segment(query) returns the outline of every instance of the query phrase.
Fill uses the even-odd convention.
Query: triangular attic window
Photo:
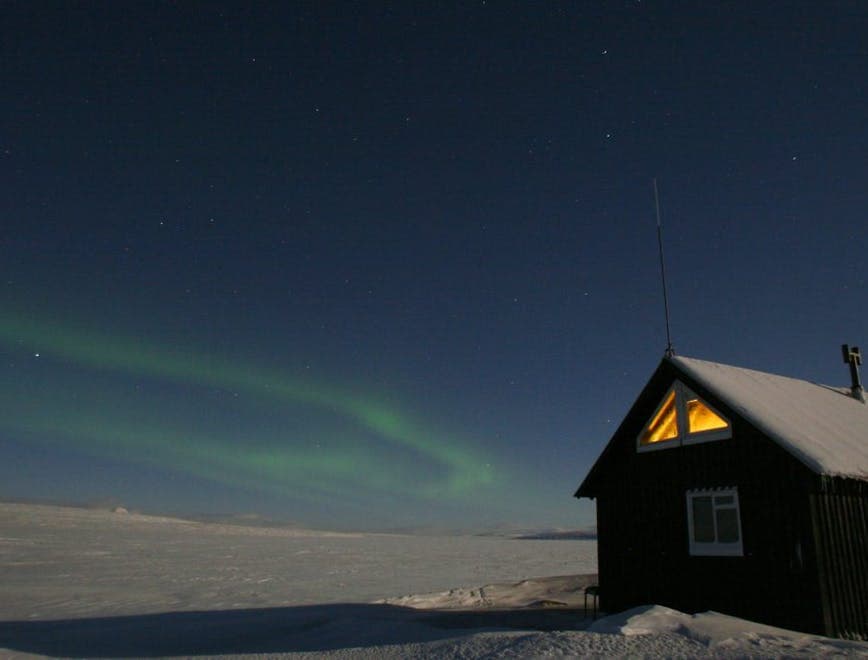
[[[688,432],[692,434],[701,432],[727,428],[728,424],[723,418],[712,410],[707,405],[697,398],[687,399]]]
[[[659,406],[640,434],[638,440],[638,449],[653,449],[731,437],[730,423],[707,403],[701,399],[680,382],[676,382],[669,390]]]
[[[678,434],[677,414],[675,402],[675,390],[673,387],[669,392],[656,412],[643,431],[640,440],[640,445],[646,445],[671,440],[677,438]]]

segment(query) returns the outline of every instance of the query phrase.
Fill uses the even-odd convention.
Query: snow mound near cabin
[[[822,637],[775,627],[711,611],[692,615],[659,605],[649,605],[635,608],[597,620],[587,628],[587,632],[620,635],[629,637],[640,636],[680,635],[701,644],[710,651],[727,656],[744,656],[767,655],[771,657],[821,657],[825,656],[868,657],[868,644]]]

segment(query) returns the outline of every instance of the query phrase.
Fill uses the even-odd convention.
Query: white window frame
[[[732,438],[732,425],[731,421],[703,398],[698,395],[680,381],[676,380],[671,387],[667,389],[659,404],[648,418],[636,439],[637,452],[655,451],[677,446],[697,444]],[[646,428],[662,408],[671,390],[675,391],[676,420],[678,433],[673,439],[642,445],[641,440]],[[697,399],[728,424],[725,428],[689,433],[688,424],[687,401],[693,398]]]
[[[694,556],[744,556],[743,552],[742,531],[739,500],[737,486],[728,488],[721,488],[686,491],[689,555]],[[699,542],[694,540],[694,522],[693,501],[699,497],[712,497],[712,518],[715,540],[711,542]],[[721,509],[735,509],[738,534],[738,540],[733,542],[722,542],[718,540],[717,519],[716,512]],[[732,504],[717,504],[713,498],[729,496],[733,498]]]

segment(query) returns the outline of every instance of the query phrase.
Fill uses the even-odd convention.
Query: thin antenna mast
[[[672,357],[675,353],[671,339],[670,322],[670,316],[666,281],[665,270],[665,263],[662,236],[662,229],[657,181],[654,177],[653,182],[655,201],[658,243],[662,285],[665,315],[667,343],[667,347],[665,353],[666,357]]]

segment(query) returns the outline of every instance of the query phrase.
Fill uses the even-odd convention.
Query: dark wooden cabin
[[[868,639],[868,406],[856,377],[851,388],[833,388],[785,377],[683,357],[664,358],[574,496],[597,499],[600,607],[610,613],[645,604],[663,604],[685,612],[713,610],[790,629],[852,639]]]

